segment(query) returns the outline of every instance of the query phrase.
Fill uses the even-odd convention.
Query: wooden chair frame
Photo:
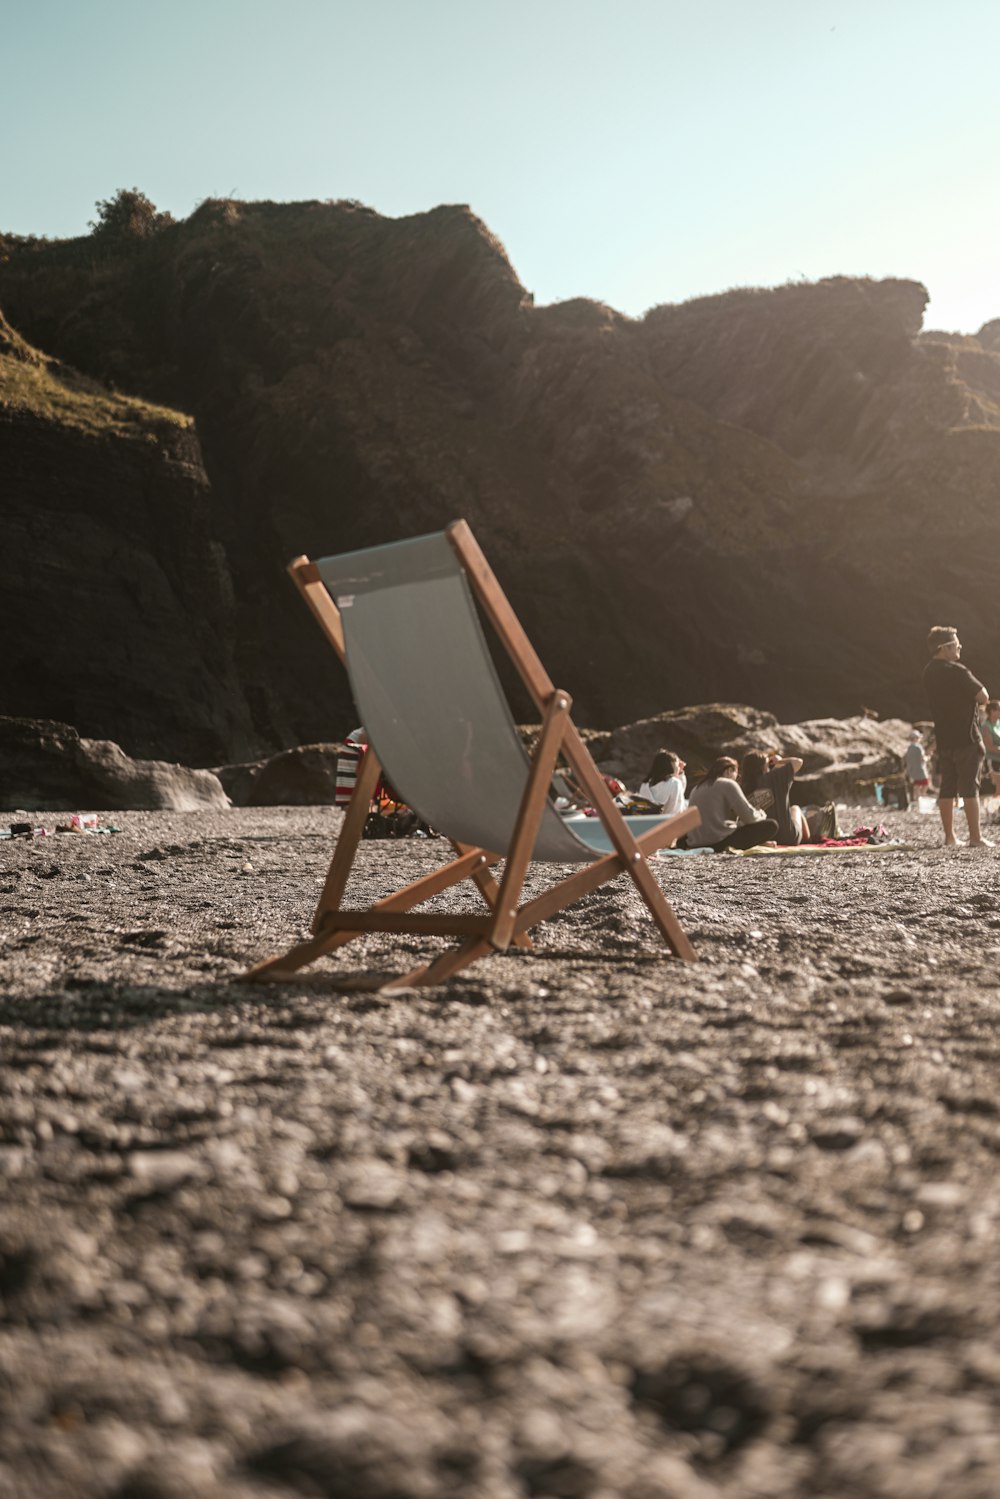
[[[534,752],[500,883],[490,872],[503,856],[450,840],[455,857],[439,869],[361,911],[342,908],[341,904],[381,767],[371,745],[364,756],[311,927],[312,938],[253,966],[246,976],[256,981],[286,980],[303,967],[367,932],[449,935],[461,938],[458,946],[404,974],[390,979],[351,981],[350,988],[428,986],[444,981],[491,951],[531,947],[530,929],[625,871],[631,877],[669,948],[680,959],[692,962],[697,956],[649,866],[648,855],[673,842],[701,821],[695,808],[662,822],[636,838],[622,816],[570,716],[571,698],[553,685],[466,522],[458,520],[445,532],[460,560],[472,590],[542,716],[542,730]],[[613,850],[567,875],[542,894],[519,904],[541,818],[559,755],[564,758],[604,825]],[[313,563],[303,555],[290,562],[288,570],[340,660],[346,666],[344,635],[339,612]],[[484,915],[415,912],[413,908],[466,878],[473,879],[488,909]]]

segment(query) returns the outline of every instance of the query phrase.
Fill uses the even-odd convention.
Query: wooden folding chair
[[[409,972],[366,985],[384,988],[439,983],[493,950],[531,946],[529,930],[624,871],[630,875],[673,954],[690,962],[696,955],[647,862],[647,855],[674,842],[701,820],[694,808],[670,819],[622,816],[570,716],[571,697],[551,683],[465,521],[458,521],[441,533],[323,560],[295,559],[288,569],[348,672],[369,744],[312,923],[312,938],[251,968],[248,978],[279,980],[366,932],[451,935],[459,944]],[[455,856],[441,868],[363,910],[343,909],[342,901],[375,784],[383,768],[405,802],[450,841]],[[487,648],[476,600],[513,663],[542,718],[542,732],[530,758],[522,743]],[[466,878],[474,881],[488,908],[481,914],[418,912],[414,908]],[[598,813],[568,819],[555,809],[553,781],[562,760]],[[521,901],[524,882],[531,860],[585,865],[536,897]],[[499,884],[490,870],[505,861]]]

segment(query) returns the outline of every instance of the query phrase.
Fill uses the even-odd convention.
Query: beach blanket
[[[886,840],[875,843],[871,843],[866,840],[844,840],[837,842],[770,847],[763,845],[742,851],[729,849],[728,853],[743,856],[786,856],[819,855],[863,852],[867,853],[892,852],[910,849],[910,845],[901,840]]]

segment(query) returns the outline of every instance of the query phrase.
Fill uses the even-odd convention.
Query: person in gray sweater
[[[723,851],[728,848],[743,850],[777,840],[778,823],[751,805],[737,781],[738,767],[736,760],[722,756],[713,762],[704,778],[689,794],[689,805],[698,809],[701,814],[701,825],[687,834],[686,843],[689,848],[709,847],[716,851]]]

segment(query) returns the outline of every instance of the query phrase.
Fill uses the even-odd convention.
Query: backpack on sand
[[[843,836],[838,826],[836,807],[831,800],[822,806],[811,806],[806,809],[806,816],[809,829],[810,842],[818,842],[824,839],[835,838]]]

